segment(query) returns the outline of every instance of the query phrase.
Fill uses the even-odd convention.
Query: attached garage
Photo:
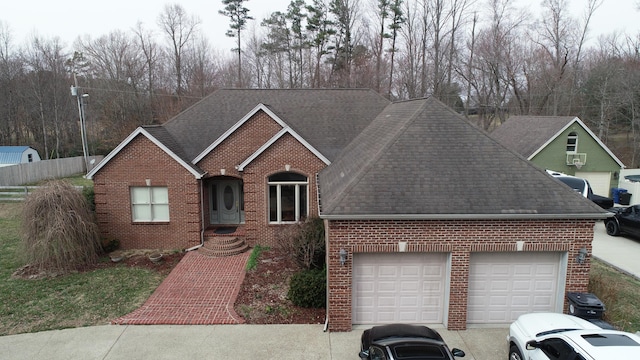
[[[467,324],[507,324],[513,322],[521,314],[532,312],[561,312],[563,307],[564,281],[566,276],[564,256],[559,252],[518,252],[514,253],[472,253],[470,259],[468,297],[468,305]]]
[[[354,324],[412,323],[433,324],[443,324],[445,311],[448,285],[448,254],[444,253],[362,253],[353,255],[353,295],[352,320]]]

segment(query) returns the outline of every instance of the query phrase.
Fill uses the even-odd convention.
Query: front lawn
[[[13,277],[13,273],[25,264],[20,256],[20,244],[19,231],[21,203],[0,203],[0,335],[4,335],[64,328],[108,324],[111,320],[137,309],[157,287],[167,274],[139,267],[115,266],[98,267],[94,270],[52,278],[30,280]]]

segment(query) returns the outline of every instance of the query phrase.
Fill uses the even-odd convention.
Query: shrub
[[[56,180],[48,183],[42,188],[29,195],[24,204],[23,211],[22,232],[24,253],[28,263],[42,270],[61,271],[73,270],[83,265],[96,263],[101,246],[96,224],[86,199],[81,192],[65,181]]]
[[[83,189],[82,193],[86,200],[89,207],[89,208],[92,212],[95,211],[95,195],[93,186],[85,186]]]
[[[317,217],[311,217],[300,223],[291,225],[283,230],[280,235],[279,244],[288,253],[292,254],[297,265],[305,269],[322,269],[325,265],[325,233],[323,220]]]
[[[308,308],[324,308],[326,304],[326,269],[311,269],[307,270],[304,270],[293,275],[290,281],[290,287],[288,293],[288,298],[297,306]]]
[[[103,252],[105,253],[109,253],[114,251],[118,249],[120,245],[120,243],[118,239],[103,239],[101,244]]]

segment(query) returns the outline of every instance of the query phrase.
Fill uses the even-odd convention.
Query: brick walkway
[[[156,325],[161,324],[180,325],[235,324],[244,323],[244,319],[237,315],[233,307],[236,298],[244,278],[246,262],[250,254],[249,251],[234,256],[218,258],[210,258],[193,251],[186,254],[179,263],[143,305],[138,309],[127,315],[112,321],[112,324]]]

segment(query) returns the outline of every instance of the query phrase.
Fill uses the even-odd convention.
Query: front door
[[[241,213],[242,211],[242,204],[241,183],[238,181],[232,180],[214,181],[211,190],[211,224],[239,224],[242,219]]]

